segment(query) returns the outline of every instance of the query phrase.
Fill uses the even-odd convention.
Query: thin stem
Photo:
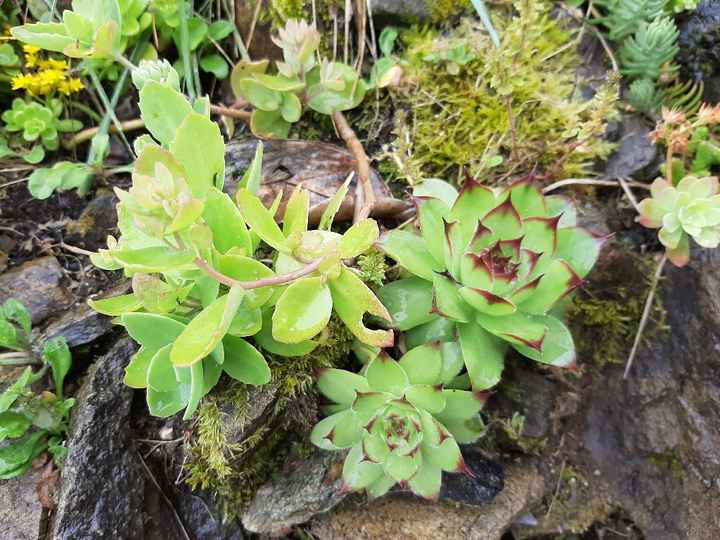
[[[115,61],[116,61],[125,67],[125,68],[131,72],[137,69],[137,66],[131,62],[131,61],[121,54],[117,54],[113,56]]]
[[[63,143],[63,146],[67,149],[71,149],[91,139],[100,131],[100,127],[96,127],[86,129],[77,133],[69,140]],[[134,119],[121,122],[120,125],[120,129],[124,132],[140,129],[144,127],[145,123],[143,119]],[[111,133],[118,133],[118,127],[113,125],[107,130]]]
[[[115,107],[107,95],[98,76],[92,68],[88,69],[92,81],[95,88],[105,109],[111,120],[120,134],[123,141],[131,157],[135,155],[132,147],[124,136],[120,122],[117,117],[114,110]],[[110,126],[108,125],[108,132]]]
[[[645,304],[640,322],[630,354],[627,360],[623,378],[627,379],[635,357],[639,347],[644,330],[648,322],[656,290],[665,265],[668,258],[666,253],[664,253],[656,269]]]
[[[353,222],[357,222],[368,217],[372,211],[375,204],[376,197],[372,186],[369,159],[361,143],[353,129],[351,128],[344,115],[340,112],[334,112],[332,117],[339,134],[356,159],[358,179],[356,189],[356,200],[354,212]]]
[[[288,273],[253,281],[238,281],[217,271],[204,260],[198,256],[194,262],[199,268],[209,276],[221,283],[229,287],[238,286],[245,290],[250,290],[270,286],[276,286],[291,282],[312,273],[318,269],[324,259],[318,259],[295,271]]]
[[[181,56],[183,65],[185,85],[189,96],[192,101],[197,97],[192,70],[190,50],[189,47],[189,40],[188,19],[189,15],[186,11],[186,5],[184,1],[178,3],[179,8],[180,30]]]
[[[543,188],[543,193],[549,193],[561,187],[573,185],[590,185],[595,186],[622,187],[619,181],[615,180],[580,179],[571,178],[558,181]],[[641,189],[650,190],[650,186],[643,183],[631,181],[625,181],[625,185]]]
[[[250,112],[244,110],[240,110],[223,106],[217,105],[211,105],[210,107],[211,113],[229,117],[241,119],[247,121],[249,121],[251,114]]]

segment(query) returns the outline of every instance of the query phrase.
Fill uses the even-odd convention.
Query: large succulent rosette
[[[405,332],[406,346],[411,347],[434,340],[458,341],[472,387],[477,390],[490,388],[500,380],[507,343],[525,356],[546,364],[568,368],[575,363],[575,349],[570,331],[552,312],[559,302],[580,285],[596,261],[604,239],[576,225],[576,211],[568,199],[558,196],[544,196],[539,188],[529,181],[520,181],[503,190],[494,190],[468,178],[460,193],[447,183],[436,180],[423,182],[414,192],[418,210],[419,230],[392,230],[379,239],[379,247],[407,271],[408,276],[388,284],[379,291],[379,296],[391,314],[396,328]]]
[[[488,397],[484,393],[445,388],[454,382],[463,365],[455,343],[434,343],[413,348],[397,362],[383,352],[370,361],[360,375],[335,368],[323,370],[318,377],[318,389],[334,403],[324,408],[330,415],[315,426],[310,439],[319,447],[331,450],[350,449],[343,468],[343,478],[348,490],[366,489],[371,496],[381,496],[397,483],[407,485],[415,494],[428,498],[436,498],[439,494],[443,472],[467,472],[458,444],[474,442],[484,432],[479,412]]]

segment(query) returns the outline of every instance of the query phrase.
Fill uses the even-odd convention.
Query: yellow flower
[[[31,45],[23,45],[23,50],[25,54],[31,55],[35,55],[41,50],[39,47]]]
[[[41,69],[58,70],[65,71],[69,69],[69,66],[67,62],[63,60],[50,59],[46,60],[40,60],[38,63],[38,67]]]
[[[14,90],[24,89],[28,89],[32,83],[32,75],[19,74],[14,76],[11,80],[12,88]]]
[[[80,91],[85,88],[84,85],[80,79],[73,78],[69,80],[60,82],[58,88],[59,92],[67,96],[71,95],[72,93],[76,93]]]

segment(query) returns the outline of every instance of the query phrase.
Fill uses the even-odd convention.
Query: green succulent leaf
[[[5,411],[0,414],[0,443],[9,438],[17,438],[23,436],[32,425],[32,421],[24,415],[13,411]]]
[[[572,336],[565,324],[553,316],[548,315],[538,316],[531,316],[534,323],[542,325],[548,330],[543,340],[541,351],[524,344],[512,344],[516,349],[526,356],[540,362],[560,367],[570,367],[574,365],[576,361],[576,355],[575,348]]]
[[[444,265],[438,262],[431,254],[421,236],[405,231],[395,229],[385,234],[380,238],[379,247],[388,255],[411,273],[428,281],[432,282],[435,272],[441,272],[445,270]]]
[[[118,316],[139,310],[142,306],[142,300],[138,298],[135,294],[127,294],[104,299],[94,300],[88,300],[88,305],[96,311],[102,314],[110,316]]]
[[[332,314],[333,300],[329,287],[324,283],[324,277],[307,277],[294,282],[287,287],[278,301],[272,318],[274,339],[284,343],[296,344],[310,339],[317,335],[328,323]]]
[[[223,189],[225,163],[224,158],[225,146],[218,125],[202,114],[192,112],[186,116],[178,127],[170,147],[171,152],[187,172],[187,182],[194,196],[199,198],[204,199],[209,189],[214,186],[218,189]]]
[[[322,369],[317,378],[317,386],[319,391],[329,399],[336,403],[349,406],[355,402],[358,393],[365,393],[371,391],[366,377],[344,370],[332,368]]]
[[[287,204],[283,218],[283,235],[288,238],[293,234],[300,234],[307,231],[309,210],[309,192],[299,185],[293,192]]]
[[[341,186],[329,200],[319,222],[318,227],[319,230],[330,230],[335,217],[347,195],[352,175],[345,180]]]
[[[187,407],[192,393],[192,385],[188,368],[174,370],[170,358],[171,345],[166,345],[157,351],[151,360],[148,372],[148,383],[146,397],[149,410],[153,416],[166,417],[172,416]]]
[[[258,137],[271,139],[275,138],[284,139],[288,137],[291,124],[283,118],[282,112],[278,110],[268,111],[257,109],[252,112],[251,116],[250,125],[252,133]]]
[[[500,381],[504,365],[505,346],[476,323],[458,324],[459,340],[466,368],[470,378],[473,388],[479,390],[490,388],[494,386]]]
[[[217,258],[217,266],[220,272],[229,277],[241,281],[255,281],[272,277],[274,273],[271,269],[255,259],[230,252]],[[273,293],[273,287],[262,287],[246,291],[243,303],[247,308],[253,309],[261,307],[269,300]]]
[[[287,252],[286,239],[273,217],[272,213],[264,207],[260,199],[245,188],[238,189],[236,197],[244,218],[254,232],[267,244],[281,252]]]
[[[184,324],[172,318],[163,315],[144,313],[128,313],[121,316],[120,321],[132,339],[149,350],[156,351],[167,345],[172,343],[181,335],[185,328]]]
[[[435,342],[428,344],[419,346],[411,349],[400,358],[399,363],[406,373],[411,384],[416,385],[422,384],[427,385],[434,385],[440,382],[443,368],[443,360],[441,346],[440,342]]]
[[[191,105],[184,96],[169,86],[153,81],[148,81],[141,90],[139,105],[142,117],[147,128],[156,139],[167,147],[172,143],[179,128],[187,116],[193,113]],[[195,139],[194,143],[199,143],[199,139]]]
[[[249,233],[241,214],[229,196],[212,186],[208,191],[203,213],[203,218],[212,231],[214,247],[221,253],[225,253],[234,248],[239,248],[247,255],[252,255],[252,245]]]
[[[207,307],[191,321],[174,343],[170,355],[172,365],[180,367],[186,367],[198,362],[211,353],[224,337],[242,301],[244,290],[237,286],[231,288],[228,294],[220,297]]]
[[[341,258],[346,259],[356,257],[370,249],[379,236],[379,231],[377,223],[374,219],[366,218],[354,224],[343,235],[340,241],[339,247],[339,251]]]
[[[72,365],[72,356],[66,341],[64,337],[57,337],[45,343],[42,354],[43,361],[47,363],[51,368],[53,381],[55,386],[55,393],[61,400],[63,396],[63,386],[64,380]]]
[[[400,364],[383,352],[368,365],[366,376],[371,390],[378,392],[387,392],[398,396],[402,396],[409,385],[409,379],[407,374]]]
[[[408,330],[436,319],[437,315],[433,314],[433,290],[432,283],[419,277],[412,277],[393,281],[383,286],[378,292],[378,297],[389,312],[395,328],[402,331]]]
[[[320,344],[315,341],[309,340],[295,344],[290,344],[282,343],[274,339],[272,335],[272,309],[267,309],[263,311],[263,318],[261,330],[253,337],[260,347],[270,353],[286,357],[300,357],[310,353]]]

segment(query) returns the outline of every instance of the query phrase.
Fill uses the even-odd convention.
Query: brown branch
[[[234,118],[241,119],[245,121],[250,121],[251,114],[249,111],[241,110],[229,107],[217,105],[211,105],[210,107],[211,113]]]
[[[344,141],[347,147],[353,154],[357,163],[357,174],[356,201],[353,222],[357,222],[368,217],[372,211],[375,204],[375,196],[371,181],[371,175],[369,159],[361,143],[353,129],[350,126],[342,112],[336,112],[331,115],[340,136]]]
[[[85,142],[89,141],[96,135],[99,130],[98,126],[84,130],[77,133],[70,139],[64,142],[63,145],[66,149],[70,150]],[[145,123],[143,119],[139,118],[125,121],[120,124],[121,131],[125,132],[140,129],[144,127]],[[109,129],[110,133],[118,133],[119,131],[115,125],[111,125]]]
[[[194,262],[199,268],[209,276],[221,283],[229,287],[238,286],[245,290],[250,290],[270,286],[276,286],[291,282],[312,273],[318,269],[324,259],[318,259],[293,272],[278,275],[253,281],[239,281],[219,272],[198,256]]]

